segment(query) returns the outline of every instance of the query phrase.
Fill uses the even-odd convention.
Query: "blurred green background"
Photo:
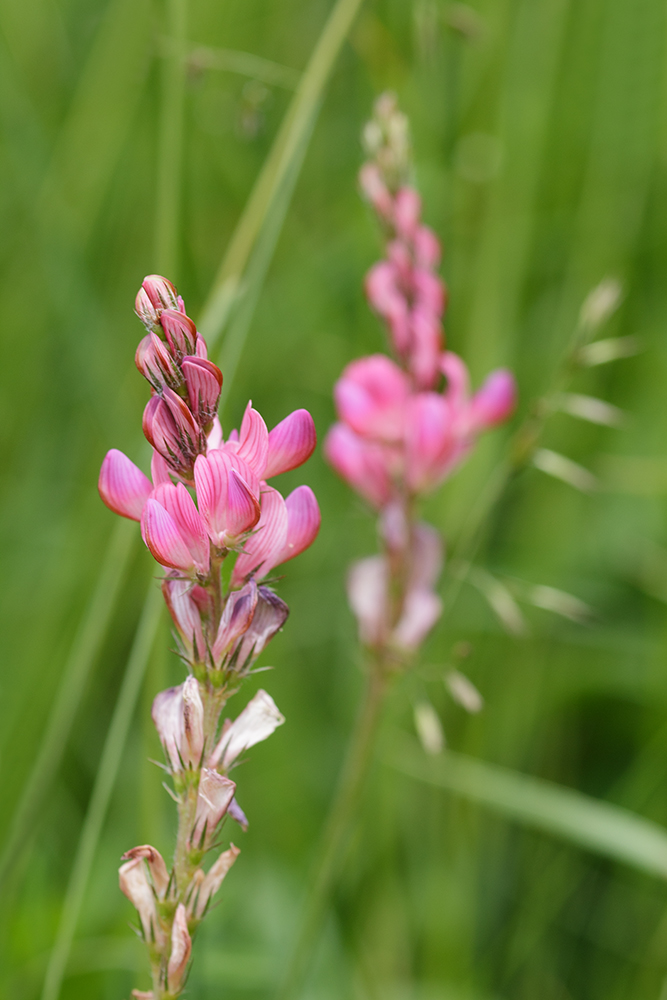
[[[511,635],[478,588],[463,583],[450,614],[429,639],[419,672],[395,685],[385,717],[384,746],[395,744],[398,729],[413,732],[413,704],[427,697],[441,715],[449,748],[607,800],[667,826],[667,548],[665,502],[667,491],[667,282],[667,22],[660,0],[366,0],[338,58],[223,411],[224,427],[237,425],[249,396],[271,426],[296,406],[312,410],[321,438],[332,420],[331,386],[348,359],[383,347],[382,331],[363,301],[362,277],[379,253],[378,232],[356,189],[360,130],[379,91],[393,88],[412,123],[416,170],[428,221],[445,241],[443,272],[449,286],[448,343],[468,360],[476,385],[493,365],[508,364],[518,373],[521,417],[549,386],[587,291],[609,274],[623,283],[624,301],[603,335],[637,336],[641,353],[579,374],[571,389],[609,400],[628,414],[620,429],[597,428],[563,413],[549,420],[543,444],[594,472],[599,485],[589,496],[533,468],[519,476],[494,512],[476,562],[519,597],[538,584],[571,593],[593,609],[582,623],[522,603]],[[142,329],[131,311],[137,287],[169,254],[155,246],[159,132],[169,11],[146,0],[0,0],[0,300],[2,304],[2,667],[0,707],[0,836],[6,839],[115,524],[95,491],[100,459],[112,445],[144,461],[138,428],[148,389],[131,362]],[[611,1000],[667,997],[667,897],[664,881],[411,779],[386,765],[379,754],[315,964],[309,998],[368,1000]],[[283,478],[313,485],[323,510],[318,544],[286,569],[280,593],[291,604],[291,620],[260,661],[276,669],[255,679],[229,707],[235,714],[261,682],[275,698],[288,723],[250,755],[237,780],[251,829],[228,832],[243,851],[197,941],[189,995],[196,999],[269,1000],[281,974],[362,682],[343,580],[348,562],[375,548],[374,520],[316,454],[308,466]],[[180,209],[160,202],[157,212],[176,226],[173,279],[196,317],[332,4],[323,0],[189,0],[187,39],[216,51],[190,60],[186,81]],[[36,817],[11,860],[0,907],[0,995],[15,1000],[38,998],[105,738],[154,563],[136,544],[59,767],[47,780]],[[126,926],[134,912],[116,887],[122,851],[147,840],[169,854],[174,810],[153,763],[162,755],[148,716],[154,692],[184,676],[163,619],[95,856],[61,996],[118,999],[147,984],[142,946]],[[467,511],[508,439],[501,430],[485,440],[467,469],[427,504],[427,517],[455,544]],[[453,664],[466,672],[485,697],[485,711],[470,717],[448,697],[441,677]]]

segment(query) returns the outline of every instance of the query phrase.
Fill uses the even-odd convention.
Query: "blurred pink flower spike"
[[[200,611],[198,606],[192,596],[193,586],[191,581],[180,578],[166,577],[162,584],[162,592],[168,609],[178,633],[178,637],[187,662],[191,664],[202,662],[206,647],[202,627]]]
[[[402,440],[405,408],[410,394],[410,382],[405,373],[392,361],[384,355],[378,354],[353,362],[346,367],[334,390],[335,401],[339,417],[359,435],[391,443]]]
[[[144,507],[153,489],[151,482],[137,466],[119,450],[111,449],[103,460],[98,483],[99,493],[105,505],[115,513],[133,520],[140,521]]]
[[[218,449],[210,452],[207,457],[199,456],[195,462],[194,473],[199,509],[211,540],[219,549],[234,545],[239,536],[253,528],[260,519],[259,497],[251,489],[254,473],[237,455]]]
[[[128,851],[123,855],[121,860],[126,861],[139,859],[145,861],[150,873],[152,884],[156,897],[160,900],[164,900],[169,883],[169,875],[164,860],[159,851],[150,845],[141,845]]]
[[[299,409],[290,414],[269,432],[268,441],[268,456],[264,475],[264,479],[295,469],[307,461],[316,447],[317,437],[313,418],[307,410]]]
[[[406,409],[405,442],[406,481],[411,491],[417,493],[430,490],[438,484],[451,468],[454,461],[459,455],[460,442],[455,432],[454,413],[447,399],[435,392],[425,392],[414,395]]]
[[[339,423],[332,426],[325,439],[324,450],[326,458],[337,473],[351,486],[375,507],[380,508],[388,502],[391,496],[391,479],[388,459],[382,447],[373,442],[369,442],[358,436],[345,424]]]
[[[471,402],[471,420],[475,430],[481,430],[492,427],[506,420],[514,411],[516,404],[516,383],[513,375],[508,369],[498,369],[491,373],[481,387],[474,395]]]
[[[397,191],[394,201],[394,209],[393,222],[399,236],[406,240],[412,240],[418,226],[421,214],[421,199],[418,193],[414,188],[406,186]]]
[[[253,619],[258,602],[258,589],[255,580],[251,580],[240,589],[230,593],[226,602],[216,637],[211,650],[216,666],[220,664],[225,654],[229,654],[239,639],[249,628]]]
[[[167,983],[169,991],[173,994],[178,994],[183,986],[191,953],[192,944],[187,924],[187,913],[183,903],[179,903],[176,910],[172,927],[171,952],[167,969]]]
[[[212,769],[203,768],[200,776],[194,826],[190,839],[190,847],[195,850],[207,850],[215,836],[217,828],[233,799],[236,786],[234,782]]]
[[[149,332],[160,330],[160,316],[164,309],[173,309],[184,312],[183,304],[172,283],[165,278],[158,275],[149,275],[144,280],[135,300],[135,310],[137,315]]]
[[[367,162],[362,167],[359,174],[359,181],[362,192],[378,214],[386,220],[391,218],[393,211],[393,200],[390,192],[385,183],[377,164]]]
[[[208,908],[210,901],[219,889],[224,879],[240,853],[240,849],[231,843],[229,849],[223,852],[199,882],[198,890],[189,901],[188,906],[192,917],[197,920],[202,919]]]
[[[119,870],[119,885],[121,890],[134,906],[138,913],[145,940],[158,943],[160,934],[155,895],[152,887],[149,881],[143,857],[135,857],[122,864]]]
[[[227,771],[242,752],[269,737],[285,720],[267,691],[260,689],[233,723],[226,727],[220,740],[210,756],[208,763],[209,767],[219,767],[223,770]]]
[[[211,362],[201,358],[193,357],[186,357],[182,363],[182,369],[188,394],[191,409],[200,426],[206,427],[211,423],[216,415],[223,381],[222,374],[218,368]]]
[[[190,675],[182,685],[168,689],[158,694],[154,700],[152,710],[152,717],[172,770],[177,773],[186,768],[198,768],[201,763],[204,747],[204,713],[198,681]]]

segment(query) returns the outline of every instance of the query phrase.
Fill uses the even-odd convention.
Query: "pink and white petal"
[[[233,585],[238,585],[251,573],[260,578],[276,566],[287,540],[288,516],[284,499],[278,491],[266,485],[262,491],[261,515],[254,533],[250,536],[237,560],[232,577]]]
[[[157,694],[153,702],[151,715],[165,752],[173,770],[178,771],[182,770],[182,760],[181,749],[183,737],[182,685],[164,690]]]
[[[288,517],[287,540],[279,559],[280,563],[296,557],[313,543],[319,531],[321,522],[321,515],[315,495],[310,487],[303,485],[293,491],[285,500]]]
[[[264,479],[269,447],[269,434],[265,423],[258,411],[253,410],[251,400],[247,406],[240,429],[238,456],[250,466],[260,480]]]
[[[159,899],[163,899],[169,883],[169,874],[163,858],[159,851],[150,845],[142,845],[131,849],[122,855],[121,860],[125,861],[130,860],[141,859],[145,860],[150,872],[155,892]]]
[[[179,993],[186,973],[191,953],[192,944],[187,924],[187,914],[184,904],[180,902],[176,910],[172,927],[171,946],[171,951],[167,969],[167,983],[169,991],[174,994]]]
[[[258,601],[249,627],[244,633],[235,651],[237,656],[237,665],[241,668],[247,665],[248,661],[256,659],[273,636],[283,625],[289,614],[289,609],[286,603],[265,585],[258,588]]]
[[[209,761],[209,767],[216,767],[219,763],[223,770],[227,770],[236,759],[246,750],[269,737],[285,720],[267,691],[260,689],[237,718],[224,732]]]
[[[269,432],[268,458],[264,478],[268,478],[299,467],[310,457],[316,447],[317,437],[313,418],[307,410],[299,409],[290,414]]]
[[[212,428],[207,437],[207,453],[222,446],[223,442],[223,437],[221,424],[217,414],[213,419],[213,423]]]
[[[194,826],[190,841],[194,848],[207,847],[210,843],[221,820],[225,814],[234,796],[236,786],[234,782],[210,768],[203,768],[200,776]]]
[[[223,612],[215,641],[212,648],[212,652],[216,662],[230,646],[246,632],[250,626],[257,606],[258,598],[258,589],[255,580],[251,580],[238,591],[232,591],[228,598]]]
[[[200,767],[204,745],[204,710],[198,682],[194,676],[190,675],[183,684],[181,697],[183,724],[183,739],[181,747],[181,755],[185,764],[196,768]]]
[[[119,869],[119,885],[121,890],[135,907],[139,915],[144,935],[147,942],[153,942],[157,928],[157,911],[154,893],[148,879],[143,859],[142,857],[135,857],[125,862]]]
[[[194,916],[200,920],[203,916],[210,900],[219,889],[224,879],[240,853],[240,849],[231,843],[229,849],[221,853],[202,881],[195,908]],[[229,811],[231,816],[231,805]]]
[[[200,611],[192,595],[193,588],[191,581],[166,577],[162,584],[162,592],[170,614],[187,650],[198,659],[203,656],[206,646],[203,635]]]
[[[168,512],[155,499],[149,498],[143,512],[141,522],[142,538],[154,557],[162,566],[188,573],[195,568],[194,559],[179,531],[177,524]]]
[[[111,449],[103,460],[98,483],[99,493],[104,503],[114,512],[129,519],[140,521],[145,504],[152,491],[152,485],[146,476],[130,459],[117,449]]]

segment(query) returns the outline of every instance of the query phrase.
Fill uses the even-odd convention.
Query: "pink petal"
[[[169,882],[169,875],[163,858],[159,851],[150,845],[141,845],[126,852],[122,857],[123,861],[130,860],[143,859],[148,866],[152,879],[154,888],[158,898],[163,899]]]
[[[228,488],[229,462],[225,453],[221,450],[214,450],[206,456],[197,457],[194,467],[194,475],[197,499],[200,513],[206,525],[210,537],[214,544],[221,548],[224,544],[224,534],[226,526],[226,508]]]
[[[264,475],[266,479],[298,467],[308,459],[316,447],[317,439],[313,418],[307,410],[299,409],[290,414],[270,431],[268,438],[268,459]]]
[[[334,394],[339,417],[361,436],[390,442],[400,440],[402,436],[405,406],[410,394],[410,381],[401,369],[385,355],[372,355],[349,364],[336,384]]]
[[[396,193],[394,204],[394,224],[399,234],[405,238],[412,238],[419,223],[421,211],[421,200],[417,191],[413,188],[405,186]]]
[[[191,409],[201,426],[206,426],[215,418],[222,385],[222,373],[212,362],[194,357],[185,357],[182,363],[182,369]]]
[[[244,633],[235,650],[235,663],[237,669],[244,670],[258,657],[268,642],[283,625],[289,614],[289,607],[275,593],[265,586],[260,586],[258,592],[258,599],[250,626]]]
[[[216,665],[225,652],[247,631],[253,619],[258,600],[258,590],[254,580],[252,580],[239,590],[230,593],[223,612],[215,641],[212,648],[212,652]]]
[[[199,785],[194,828],[190,839],[192,845],[195,849],[206,848],[213,839],[216,829],[234,797],[235,783],[211,768],[202,768]]]
[[[467,367],[461,358],[453,352],[447,351],[441,356],[441,369],[447,380],[447,387],[444,395],[455,408],[467,408],[470,394],[469,376]]]
[[[171,950],[167,971],[168,975],[168,988],[171,993],[175,994],[179,993],[183,982],[191,952],[192,944],[187,925],[187,914],[183,903],[178,903],[172,927]]]
[[[265,478],[265,471],[269,448],[269,437],[265,422],[259,413],[252,408],[251,402],[249,402],[246,409],[241,426],[239,440],[238,456],[250,466],[260,480]]]
[[[288,517],[287,542],[279,558],[279,564],[297,556],[312,544],[318,534],[321,522],[321,516],[318,504],[312,489],[304,484],[296,489],[285,500]]]
[[[174,579],[167,577],[162,584],[162,592],[170,614],[186,650],[199,663],[205,652],[206,646],[203,635],[201,617],[199,608],[192,595],[193,587],[190,580]]]
[[[137,857],[125,862],[119,869],[119,884],[122,891],[138,911],[145,939],[148,943],[154,940],[158,929],[157,912],[154,893],[148,879],[144,863],[142,857]]]
[[[439,375],[443,341],[442,332],[440,322],[436,315],[421,309],[415,309],[411,317],[411,324],[412,342],[410,354],[410,368],[419,389],[432,389]]]
[[[402,616],[392,636],[392,641],[403,648],[413,651],[420,646],[441,615],[442,609],[442,601],[440,597],[429,590],[423,589],[415,589],[408,592],[405,599]]]
[[[173,770],[179,772],[182,768],[181,746],[183,738],[182,699],[182,686],[170,688],[157,694],[153,701],[151,715],[168,760]]]
[[[176,357],[180,360],[186,355],[194,355],[197,338],[197,331],[194,322],[177,309],[165,309],[160,315],[160,322],[168,343]]]
[[[329,431],[324,444],[325,456],[337,473],[375,507],[381,507],[389,500],[391,493],[391,482],[386,457],[382,448],[378,445],[359,438],[348,426],[336,423]]]
[[[146,502],[152,491],[152,486],[149,480],[134,463],[121,452],[112,448],[103,460],[98,483],[99,493],[104,503],[114,512],[122,516],[138,521],[140,520]]]
[[[166,461],[157,451],[153,450],[151,462],[151,476],[155,487],[163,483],[171,483],[171,479],[169,473],[169,467]]]
[[[207,453],[213,450],[220,448],[223,442],[222,428],[217,414],[213,419],[213,426],[207,437]]]
[[[226,771],[241,753],[267,738],[285,721],[271,697],[265,691],[260,689],[237,718],[224,732],[209,761],[209,766],[217,767],[222,757],[221,767]]]
[[[365,284],[366,295],[372,307],[390,323],[395,340],[396,349],[401,354],[406,351],[409,345],[408,317],[409,313],[408,303],[404,294],[400,289],[398,283],[399,277],[396,265],[387,261],[382,261],[374,266],[368,273]]]
[[[428,271],[421,268],[415,268],[412,275],[413,292],[416,306],[432,313],[437,317],[441,317],[445,307],[445,294],[444,285],[440,278]]]
[[[490,374],[482,386],[474,395],[471,402],[471,421],[476,429],[486,429],[504,421],[511,415],[516,404],[516,383],[513,375],[508,369],[498,369]]]
[[[229,542],[253,528],[259,522],[261,511],[259,503],[247,485],[236,470],[232,468],[229,473],[228,480],[228,490],[226,516],[226,535]]]
[[[373,646],[382,644],[385,640],[388,623],[388,596],[389,576],[386,560],[381,556],[374,556],[357,561],[350,569],[347,581],[347,591],[349,603],[358,623],[361,642],[366,645]]]
[[[393,199],[385,183],[379,168],[376,164],[368,162],[362,166],[359,175],[359,182],[363,193],[373,207],[382,217],[389,219],[393,212]]]
[[[261,506],[261,515],[254,533],[250,536],[237,560],[232,577],[233,584],[238,585],[251,573],[260,578],[276,565],[287,540],[288,515],[284,499],[279,492],[266,485],[262,491]]]
[[[203,879],[198,896],[194,913],[195,918],[201,919],[206,911],[209,901],[219,889],[226,875],[241,851],[231,843],[229,848],[220,855]],[[228,810],[231,816],[231,804]]]
[[[170,514],[156,500],[148,499],[141,518],[142,536],[144,541],[156,560],[163,566],[188,573],[195,568],[193,557],[180,533],[176,523]]]
[[[417,266],[429,270],[435,269],[439,263],[441,254],[440,242],[434,232],[428,226],[420,225],[415,231],[413,235],[413,244]]]
[[[171,516],[175,522],[179,532],[190,552],[198,571],[203,574],[207,574],[210,566],[210,547],[205,525],[189,493],[182,483],[175,485],[171,484],[162,484],[155,489],[154,498]]]
[[[424,392],[413,397],[407,410],[405,452],[406,450],[406,477],[408,485],[413,492],[421,492],[434,486],[445,472],[448,462],[455,450],[457,443],[455,436],[451,408],[443,397],[434,392]]]

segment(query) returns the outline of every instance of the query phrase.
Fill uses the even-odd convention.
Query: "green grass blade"
[[[41,1000],[57,1000],[66,968],[74,935],[95,853],[124,750],[129,728],[135,709],[151,650],[158,628],[163,608],[162,592],[152,582],[138,627],[104,747],[91,798],[81,834],[65,898],[56,940],[47,969]]]
[[[211,346],[215,343],[227,322],[241,286],[241,278],[261,230],[271,213],[272,205],[279,196],[286,177],[290,174],[293,162],[303,156],[303,138],[312,130],[324,90],[344,41],[363,0],[337,0],[314,49],[274,142],[225,254],[210,294],[203,308],[199,323],[200,330]]]
[[[98,655],[109,625],[115,603],[128,567],[136,532],[135,526],[123,519],[114,528],[100,576],[86,612],[81,622],[62,676],[59,690],[38,753],[16,809],[0,859],[0,890],[14,866],[18,854],[28,840],[45,794],[59,768],[70,731],[93,665]]]
[[[494,764],[449,751],[438,757],[427,758],[414,739],[404,737],[383,754],[385,761],[406,775],[447,790],[496,811],[509,818],[660,878],[667,878],[667,830],[655,823],[618,806],[592,798],[580,792]]]

